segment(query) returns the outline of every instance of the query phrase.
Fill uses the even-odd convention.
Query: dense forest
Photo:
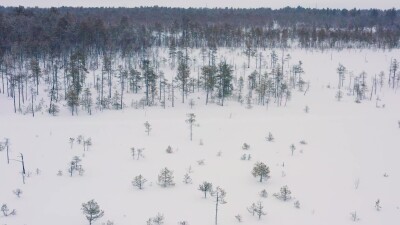
[[[275,10],[266,8],[256,9],[238,9],[226,8],[222,9],[192,8],[187,9],[177,8],[151,7],[129,8],[73,8],[65,7],[44,9],[40,8],[8,7],[0,7],[0,43],[2,54],[14,48],[20,48],[25,53],[31,55],[48,54],[52,55],[78,47],[94,49],[99,51],[109,48],[127,51],[135,51],[152,46],[179,46],[199,47],[215,45],[219,47],[236,47],[250,44],[256,47],[290,47],[298,46],[306,48],[328,48],[361,47],[396,48],[399,44],[400,28],[399,10],[393,9],[383,11],[375,9],[366,10],[326,9],[286,8]]]
[[[400,22],[399,11],[395,9],[383,10],[374,9],[366,10],[286,8],[274,10],[268,8],[252,9],[214,8],[188,8],[145,7],[135,8],[26,8],[20,7],[0,7],[0,93],[12,98],[14,102],[14,112],[33,113],[41,111],[46,101],[46,111],[54,115],[59,111],[60,101],[64,101],[74,115],[80,106],[90,114],[93,106],[100,110],[108,108],[122,109],[124,105],[124,93],[144,93],[145,97],[139,104],[148,106],[160,104],[165,107],[166,101],[170,100],[173,108],[175,96],[174,89],[180,89],[183,103],[189,94],[202,89],[206,94],[206,104],[215,97],[222,106],[225,98],[234,94],[240,102],[244,102],[243,86],[250,90],[246,98],[251,101],[253,89],[257,94],[258,104],[268,104],[271,100],[279,106],[285,104],[290,98],[290,89],[307,90],[308,84],[302,78],[302,61],[289,65],[290,55],[284,53],[287,48],[322,49],[369,48],[390,49],[399,47],[400,31]],[[247,68],[250,68],[250,60],[255,59],[255,70],[247,76],[233,78],[233,71],[238,69],[236,65],[217,58],[218,48],[239,50],[247,59]],[[172,80],[167,79],[160,67],[169,68],[175,73]],[[392,81],[396,80],[398,62],[394,61],[391,67]],[[192,50],[200,50],[198,58],[191,57]],[[160,57],[162,52],[167,52],[167,57]],[[190,77],[191,67],[196,74]],[[93,73],[93,79],[88,78],[89,73]],[[272,52],[262,54],[261,50]],[[44,100],[43,91],[48,99]],[[267,56],[270,62],[264,62]]]

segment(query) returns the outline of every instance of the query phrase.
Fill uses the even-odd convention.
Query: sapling
[[[149,137],[150,132],[152,129],[150,124],[147,120],[144,124],[145,128],[145,132],[148,134]]]
[[[100,218],[104,215],[104,211],[100,210],[98,203],[93,200],[91,200],[86,203],[83,203],[82,206],[81,211],[82,209],[83,213],[88,221],[89,221],[89,225],[91,225],[93,221],[94,221]]]
[[[160,213],[158,213],[153,219],[152,217],[152,222],[157,225],[162,225],[164,222],[164,215]]]
[[[191,184],[192,182],[192,180],[189,174],[187,172],[184,176],[183,181],[183,183],[187,184]]]
[[[227,202],[225,201],[226,193],[222,188],[218,187],[213,191],[211,192],[211,196],[215,197],[214,198],[215,204],[215,225],[219,224],[218,223],[218,208],[220,204],[226,204]]]
[[[268,136],[266,138],[267,141],[272,142],[274,141],[274,138],[271,132],[269,132]]]
[[[360,218],[358,216],[356,211],[351,212],[350,214],[352,221],[354,221],[355,222],[360,220]]]
[[[242,146],[242,149],[245,150],[249,150],[250,149],[250,145],[246,143],[245,142]]]
[[[242,217],[239,213],[238,215],[235,215],[235,219],[236,218],[238,222],[242,222]]]
[[[198,190],[202,191],[204,194],[204,198],[207,198],[207,193],[212,192],[212,183],[204,181],[201,185],[200,183]]]
[[[140,190],[143,189],[144,185],[147,181],[142,175],[137,175],[139,176],[136,176],[132,182],[132,185],[136,187]]]
[[[300,208],[300,203],[297,199],[294,203],[294,207],[298,209]]]
[[[378,211],[380,211],[382,207],[380,205],[380,199],[377,199],[376,203],[375,201],[375,209]]]
[[[280,193],[274,193],[273,196],[283,201],[287,201],[291,199],[291,192],[287,186],[286,185],[282,187],[281,186]]]
[[[173,172],[166,167],[160,171],[160,172],[158,176],[158,181],[159,185],[165,188],[165,187],[170,186],[174,186],[175,184],[173,180],[174,179]]]
[[[260,197],[265,198],[269,197],[268,196],[268,194],[266,190],[264,189],[260,192],[259,196],[260,194]]]
[[[260,178],[261,179],[258,181],[262,182],[264,178],[265,180],[269,178],[269,174],[270,172],[269,167],[265,165],[265,164],[261,162],[257,162],[254,166],[252,171],[252,175],[255,177],[259,176]]]
[[[166,150],[166,152],[170,154],[173,153],[172,147],[170,146],[168,146]]]
[[[294,153],[294,152],[296,149],[295,145],[293,143],[290,147],[292,157]]]
[[[13,192],[19,199],[22,194],[23,193],[21,189],[17,188],[18,189],[13,190]]]
[[[190,129],[190,141],[192,141],[193,133],[193,126],[195,125],[196,119],[196,115],[193,113],[188,113],[187,116],[188,117],[186,121],[187,124],[188,122]]]
[[[72,150],[73,147],[73,143],[74,145],[75,138],[71,138],[73,137],[69,138],[70,147]]]
[[[16,211],[15,209],[11,210],[11,213],[10,210],[7,205],[8,204],[3,204],[0,209],[5,217],[12,215],[16,215]]]

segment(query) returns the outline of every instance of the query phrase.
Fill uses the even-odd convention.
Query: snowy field
[[[148,219],[160,213],[164,215],[166,225],[172,225],[185,220],[191,225],[214,225],[215,202],[212,196],[206,197],[198,188],[203,181],[211,182],[214,187],[221,186],[226,192],[226,204],[219,205],[218,224],[225,225],[240,224],[234,216],[241,214],[243,224],[262,224],[285,225],[293,224],[324,225],[352,224],[375,225],[397,225],[400,220],[400,130],[398,122],[400,118],[400,94],[389,88],[387,83],[390,60],[399,56],[399,51],[348,50],[323,52],[299,50],[290,50],[291,64],[303,61],[304,79],[310,82],[310,88],[306,94],[294,91],[286,106],[276,107],[272,102],[268,107],[254,104],[250,110],[233,99],[228,100],[223,107],[215,104],[205,105],[205,97],[202,93],[189,95],[196,103],[192,110],[186,102],[182,105],[178,89],[175,108],[158,106],[138,109],[128,107],[123,110],[96,112],[91,117],[81,110],[79,116],[72,117],[66,108],[56,117],[42,113],[33,118],[29,115],[12,114],[12,99],[0,95],[0,139],[10,138],[10,158],[19,160],[18,155],[23,152],[27,174],[26,184],[22,184],[21,163],[14,160],[7,164],[6,150],[0,151],[0,203],[18,211],[15,216],[0,216],[0,225],[79,225],[88,224],[81,210],[82,203],[95,199],[105,213],[103,217],[93,223],[99,225],[111,220],[117,225],[145,224]],[[347,96],[347,91],[341,101],[336,100],[338,77],[336,70],[340,62],[356,76],[365,70],[369,85],[374,75],[384,71],[386,75],[385,85],[377,94],[381,100],[376,108],[376,96],[356,104],[353,96]],[[219,51],[229,63],[237,65],[234,76],[249,75],[255,68],[243,70],[243,62],[247,61],[245,56],[226,51]],[[270,178],[262,183],[250,173],[256,162],[264,162],[270,169]],[[173,171],[175,186],[164,188],[157,184],[158,173],[166,167]],[[78,155],[82,160],[81,164],[85,171],[81,177],[75,172],[71,178],[68,171],[71,159]],[[262,201],[267,214],[259,219],[248,212],[247,208],[258,201]],[[71,137],[76,139],[78,134],[91,139],[93,144],[85,152],[82,145],[75,142],[71,148],[69,141]],[[285,184],[290,188],[292,199],[283,201],[272,196]],[[197,125],[193,127],[193,140],[190,141],[189,125],[185,122],[188,113],[195,113]],[[147,180],[142,191],[132,185],[132,179],[141,173]],[[143,157],[138,160],[132,158],[131,147],[144,148]],[[186,172],[191,176],[192,184],[182,183]],[[147,120],[152,126],[149,136],[145,131],[144,124]],[[24,191],[19,199],[12,191],[18,188]],[[270,131],[274,137],[273,143],[265,140]],[[265,188],[269,197],[261,197],[259,193]],[[356,212],[359,220],[353,221],[351,212]],[[251,145],[248,150],[241,149],[244,143]],[[167,146],[172,146],[173,153],[166,153]],[[378,199],[382,208],[378,211],[375,206]],[[166,75],[172,76],[173,72],[165,68]],[[297,200],[300,204],[299,209],[293,206]],[[296,147],[292,156],[291,147],[292,143]],[[306,106],[310,107],[308,114],[304,110]],[[247,160],[240,160],[245,153]],[[197,76],[197,72],[192,71],[192,76]],[[256,65],[252,58],[251,67]]]

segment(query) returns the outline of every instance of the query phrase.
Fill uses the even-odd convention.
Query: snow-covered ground
[[[176,107],[164,109],[158,106],[142,109],[127,108],[121,111],[96,112],[92,117],[83,113],[73,117],[66,112],[55,117],[44,114],[35,116],[12,114],[12,100],[0,95],[0,138],[10,138],[10,158],[19,160],[19,153],[24,153],[26,170],[31,174],[26,179],[26,184],[22,184],[21,165],[17,160],[7,164],[5,151],[0,152],[0,204],[6,203],[10,209],[17,209],[17,216],[0,217],[0,224],[15,225],[68,225],[88,224],[81,210],[81,204],[95,198],[106,215],[93,224],[101,224],[111,219],[116,225],[145,224],[147,219],[161,212],[165,217],[165,224],[175,224],[185,219],[192,225],[214,224],[215,204],[212,197],[205,199],[198,187],[204,180],[225,189],[227,203],[219,206],[219,224],[227,225],[238,224],[235,215],[241,214],[244,224],[299,224],[322,225],[353,224],[350,213],[356,211],[360,219],[355,223],[369,225],[394,225],[400,222],[400,152],[399,145],[400,95],[387,87],[387,75],[391,58],[399,56],[399,51],[350,50],[319,52],[293,50],[288,52],[291,56],[291,63],[303,62],[305,80],[311,82],[310,89],[305,96],[302,92],[295,92],[285,108],[272,105],[268,108],[254,104],[251,110],[232,99],[223,107],[213,104],[206,106],[204,95],[192,95],[197,104],[191,109],[189,105],[180,103],[179,92]],[[335,98],[338,76],[335,70],[340,62],[356,75],[364,71],[368,73],[368,79],[383,70],[386,75],[386,84],[379,94],[381,100],[377,109],[375,100],[366,100],[359,104],[355,103],[353,96],[345,96],[339,103]],[[271,178],[261,184],[250,172],[257,161],[263,162],[271,168]],[[164,166],[174,171],[176,186],[164,188],[157,184],[157,176]],[[73,156],[81,156],[85,175],[70,177],[67,170]],[[259,220],[247,211],[247,207],[259,200],[263,202],[267,214]],[[246,58],[226,51],[224,55],[228,62],[237,64],[236,76],[244,75],[241,61],[246,62]],[[75,143],[71,149],[69,138],[78,136],[91,137],[93,144],[85,153],[82,145]],[[285,202],[273,197],[285,184],[292,192],[292,200]],[[141,173],[148,181],[142,191],[132,187],[131,180]],[[195,113],[198,126],[193,127],[193,141],[190,140],[186,113]],[[144,158],[132,160],[130,147],[144,148]],[[183,177],[190,167],[192,184],[183,184]],[[148,137],[143,124],[147,121],[152,125],[152,129]],[[11,192],[19,187],[23,192],[19,199]],[[265,141],[270,131],[275,138],[274,142]],[[259,192],[264,189],[269,193],[267,198],[260,197]],[[375,210],[375,202],[380,199],[381,211]],[[251,155],[251,160],[240,160],[243,154]],[[249,150],[242,150],[243,142],[251,145]],[[297,147],[292,157],[290,149],[292,143]],[[175,153],[167,154],[166,149],[170,145]],[[292,205],[297,199],[301,204],[299,209]],[[309,113],[304,112],[305,105],[309,107]],[[246,76],[254,70],[246,69]],[[204,160],[204,165],[199,165],[198,160]],[[64,171],[62,176],[57,175],[59,170]],[[306,145],[299,144],[303,140],[307,141]]]

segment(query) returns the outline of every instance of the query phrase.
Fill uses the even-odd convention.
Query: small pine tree
[[[172,147],[170,146],[168,146],[166,150],[166,152],[170,154],[173,153]]]
[[[270,131],[267,138],[266,136],[266,140],[270,142],[273,142],[274,140],[274,138],[271,132]]]
[[[150,124],[147,120],[144,124],[145,128],[145,132],[148,134],[149,137],[150,132],[152,129]]]
[[[242,147],[243,150],[249,150],[250,149],[250,145],[246,143],[244,143]]]
[[[215,220],[215,225],[219,224],[218,223],[218,208],[220,204],[226,204],[225,198],[226,196],[226,192],[222,188],[218,187],[213,191],[211,192],[211,196],[213,196],[215,201],[215,207],[216,205],[215,211],[216,209]]]
[[[268,196],[268,193],[264,188],[260,193],[260,197],[265,198],[269,197]]]
[[[288,186],[284,185],[286,186],[281,187],[280,192],[281,193],[275,193],[274,195],[275,197],[284,201],[290,200],[291,198],[291,192],[288,187]]]
[[[88,221],[89,221],[89,225],[91,225],[93,221],[94,221],[100,218],[104,215],[104,211],[100,210],[98,203],[93,200],[91,200],[87,202],[82,204],[82,209],[83,213]]]
[[[294,152],[296,149],[295,145],[293,143],[290,147],[292,157],[294,153]]]
[[[165,168],[161,170],[158,176],[158,182],[160,186],[164,187],[176,185],[175,184],[173,180],[174,179],[173,172],[166,167]]]
[[[269,174],[270,172],[269,167],[265,165],[265,164],[261,162],[257,162],[254,166],[252,171],[252,175],[255,177],[259,176],[260,178],[260,182],[262,182],[264,178],[267,179],[269,178]]]
[[[188,115],[187,113],[188,120],[187,118],[186,123],[188,123],[190,127],[190,139],[192,142],[193,127],[196,121],[196,115],[193,113],[189,113]]]
[[[202,191],[203,193],[204,191],[204,198],[207,198],[207,193],[210,192],[211,194],[212,190],[212,183],[204,181],[201,185],[200,183],[198,190]]]
[[[249,207],[247,207],[248,212],[252,214],[254,216],[256,212],[256,204],[255,203],[251,203],[253,204]]]
[[[298,209],[300,208],[300,203],[297,199],[294,203],[294,207]]]
[[[183,183],[187,184],[191,184],[192,182],[192,180],[189,174],[187,172],[184,176]]]
[[[143,189],[144,184],[148,181],[141,175],[137,175],[139,176],[136,176],[132,182],[132,185],[136,187],[141,190],[142,189]]]
[[[375,209],[378,211],[380,211],[382,207],[380,205],[380,199],[377,199],[376,203],[375,201]]]
[[[258,219],[261,219],[262,216],[267,214],[266,213],[263,209],[264,209],[264,207],[261,201],[258,201],[256,205],[255,211],[256,215],[257,213]]]
[[[21,189],[17,188],[18,189],[13,190],[13,192],[19,199],[22,194],[23,193]]]

